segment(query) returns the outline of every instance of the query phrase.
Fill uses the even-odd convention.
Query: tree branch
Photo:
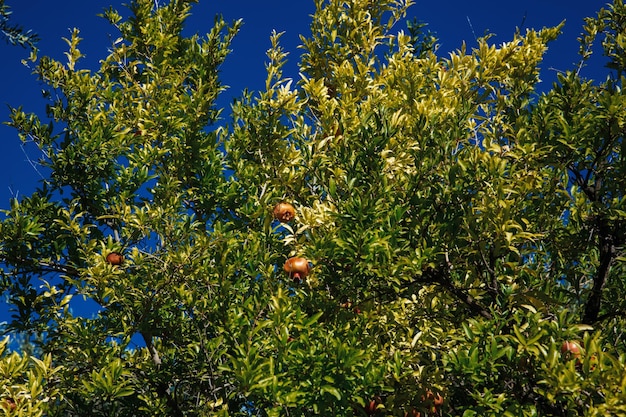
[[[487,319],[492,319],[493,317],[486,307],[483,306],[474,299],[465,289],[457,287],[452,281],[449,275],[449,271],[446,267],[441,267],[436,270],[431,269],[426,271],[432,278],[433,282],[437,282],[445,289],[461,301],[467,305],[472,313]]]
[[[159,396],[164,399],[172,414],[171,415],[175,417],[182,417],[184,414],[178,405],[176,400],[169,391],[169,388],[167,384],[163,382],[159,382],[156,387],[156,391]],[[146,344],[146,346],[151,355],[153,363],[158,367],[162,366],[162,361],[156,348],[153,346],[152,335],[147,332],[140,332]]]
[[[609,274],[612,262],[614,258],[615,249],[613,243],[613,236],[609,228],[605,219],[598,219],[597,228],[599,236],[599,266],[596,274],[593,278],[593,287],[585,305],[585,309],[582,321],[586,324],[593,324],[598,321],[599,313],[601,308],[602,290]]]
[[[154,346],[152,340],[152,336],[149,334],[145,332],[141,332],[141,334],[146,344],[146,346],[151,355],[153,362],[156,366],[160,366],[162,363],[158,352]]]

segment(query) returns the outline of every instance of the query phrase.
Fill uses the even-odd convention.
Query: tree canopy
[[[515,32],[509,42],[494,46],[486,36],[471,50],[464,46],[447,56],[439,56],[434,35],[415,22],[404,22],[412,0],[319,0],[299,57],[300,80],[291,80],[282,73],[288,55],[275,32],[267,56],[265,90],[243,94],[226,114],[215,102],[223,88],[219,71],[241,22],[226,23],[220,16],[206,35],[184,36],[183,29],[195,0],[131,0],[129,18],[112,8],[102,15],[120,32],[98,70],[82,69],[79,31],[71,33],[65,62],[35,56],[37,78],[48,86],[49,105],[42,116],[12,109],[10,122],[23,141],[36,144],[50,173],[33,195],[12,200],[0,223],[1,288],[15,312],[4,333],[25,337],[27,349],[11,351],[7,338],[0,346],[1,409],[5,415],[52,416],[615,416],[626,414],[626,209],[623,202],[626,189],[626,100],[624,91],[626,4],[616,0],[586,20],[580,38],[580,62],[548,89],[538,87],[541,60],[562,26]],[[580,71],[593,53],[603,53],[607,63],[605,80],[584,80]],[[81,298],[99,306],[97,314],[85,318],[72,305]]]

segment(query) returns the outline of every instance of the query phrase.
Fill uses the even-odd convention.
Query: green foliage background
[[[34,195],[12,201],[0,224],[1,287],[16,311],[6,333],[29,338],[25,352],[10,352],[5,341],[0,347],[1,410],[7,415],[50,416],[250,416],[345,416],[374,414],[392,416],[626,416],[625,271],[626,213],[625,98],[623,92],[626,5],[616,0],[587,19],[580,40],[581,65],[562,75],[546,93],[536,91],[542,57],[562,27],[515,33],[510,42],[495,46],[484,37],[472,51],[463,47],[447,57],[437,55],[436,39],[413,21],[402,31],[409,0],[317,0],[309,37],[302,37],[299,81],[282,76],[287,55],[276,32],[271,37],[265,90],[240,97],[227,121],[215,101],[222,90],[218,72],[241,23],[217,19],[207,35],[186,37],[180,33],[195,1],[173,0],[156,8],[151,0],[132,0],[128,20],[111,8],[104,16],[121,33],[97,71],[80,69],[79,32],[71,34],[65,63],[33,54],[38,78],[48,85],[50,102],[44,117],[13,109],[10,122],[23,141],[37,144],[51,173]],[[603,52],[608,66],[606,80],[584,80],[578,73],[594,50]],[[312,261],[312,272],[303,283],[292,282],[281,266],[293,255]],[[76,297],[86,297],[102,307],[92,319],[73,315],[69,305]],[[282,200],[295,205],[297,218],[287,225],[272,219],[272,208]],[[579,356],[560,351],[568,339],[581,345]],[[110,252],[124,253],[123,265],[112,265],[105,260]],[[433,392],[444,398],[444,405],[433,405]],[[137,346],[130,341],[140,335],[146,346]]]

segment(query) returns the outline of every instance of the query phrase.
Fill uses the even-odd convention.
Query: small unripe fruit
[[[287,260],[284,265],[284,269],[294,281],[298,282],[306,278],[310,271],[310,266],[309,261],[304,258],[298,257],[292,257]]]
[[[107,255],[106,260],[109,264],[116,266],[118,266],[122,264],[124,259],[122,254],[121,254],[117,252],[112,252]]]
[[[282,202],[274,206],[273,212],[274,218],[283,223],[287,223],[295,218],[295,210],[294,206],[288,203]]]

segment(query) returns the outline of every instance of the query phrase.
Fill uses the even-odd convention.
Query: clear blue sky
[[[566,19],[563,37],[551,44],[543,69],[542,77],[547,83],[554,79],[555,70],[571,69],[577,58],[578,45],[576,38],[580,34],[584,17],[593,16],[607,2],[595,0],[532,0],[511,2],[498,0],[464,1],[457,0],[439,1],[417,1],[410,11],[410,18],[415,17],[428,24],[440,39],[440,54],[444,55],[460,47],[464,40],[470,48],[475,45],[475,37],[490,33],[496,34],[492,41],[497,44],[510,40],[516,27],[533,28],[556,25]],[[222,101],[227,104],[245,88],[256,90],[263,88],[265,53],[269,46],[269,36],[272,30],[285,31],[283,46],[292,53],[287,75],[297,79],[296,64],[298,55],[299,35],[308,33],[309,17],[314,9],[312,0],[200,0],[193,10],[187,28],[189,32],[207,33],[212,25],[215,14],[222,13],[228,22],[242,17],[244,25],[233,45],[233,52],[222,67],[223,82],[231,87]],[[96,14],[109,6],[124,10],[122,4],[131,0],[5,0],[13,12],[13,22],[39,34],[41,40],[38,45],[41,55],[48,55],[62,60],[66,45],[61,37],[69,37],[70,28],[78,27],[84,40],[79,49],[88,56],[82,61],[82,68],[96,69],[100,60],[106,56],[108,47],[119,34]],[[8,106],[23,106],[25,110],[44,115],[45,102],[41,97],[42,86],[19,61],[28,55],[25,49],[0,43],[2,62],[0,69],[0,122],[8,121]],[[8,208],[10,197],[30,195],[38,184],[39,174],[29,163],[15,131],[3,125],[0,129],[3,150],[0,154],[0,208]],[[26,151],[31,158],[37,159],[37,150],[30,146]],[[593,70],[585,74],[594,79]]]

